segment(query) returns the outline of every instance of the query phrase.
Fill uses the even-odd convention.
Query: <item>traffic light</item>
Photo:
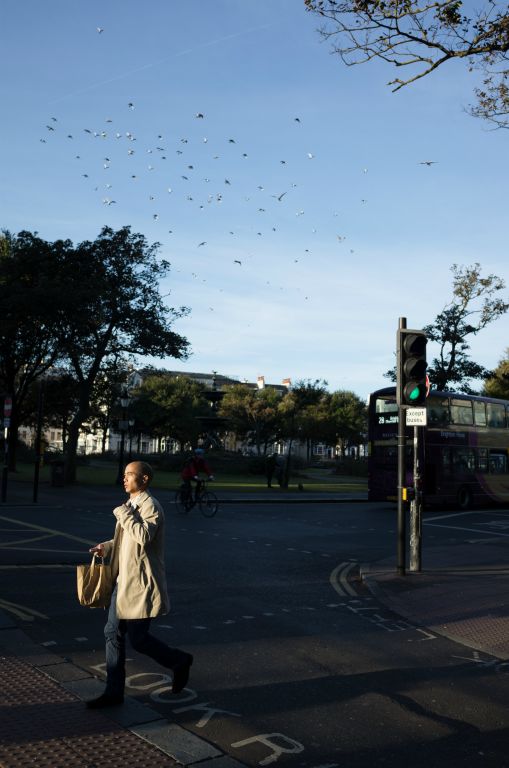
[[[397,404],[401,407],[416,407],[425,405],[427,393],[427,380],[426,371],[427,367],[426,352],[427,339],[424,331],[408,329],[398,329],[397,336]]]

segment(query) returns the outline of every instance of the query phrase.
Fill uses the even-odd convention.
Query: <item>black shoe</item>
[[[176,666],[173,671],[173,676],[172,693],[177,694],[183,690],[187,684],[189,678],[190,668],[193,662],[193,656],[190,654],[185,654],[186,659]]]
[[[100,696],[92,700],[86,702],[86,707],[90,709],[100,709],[112,707],[119,706],[123,704],[124,700],[123,696],[112,696],[105,693]]]

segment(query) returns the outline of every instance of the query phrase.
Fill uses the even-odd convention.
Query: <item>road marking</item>
[[[87,545],[93,545],[95,542],[60,531],[33,524],[27,523],[26,522],[4,516],[0,516],[0,520],[27,526],[26,527],[45,532],[51,534],[64,537]]]
[[[473,510],[467,511],[452,513],[445,515],[437,515],[433,517],[426,517],[425,522],[436,520],[442,520],[454,517],[474,514],[478,512]]]
[[[483,534],[487,536],[495,536],[495,538],[504,537],[509,537],[509,534],[505,534],[500,532],[486,531],[482,531],[477,529],[473,529],[465,527],[453,526],[445,525],[441,525],[424,521],[424,525],[432,527],[437,527],[445,529],[457,530],[469,532],[473,532],[479,534]]]
[[[329,579],[332,587],[341,596],[349,595],[357,597],[357,593],[350,585],[347,580],[349,572],[358,564],[354,562],[352,563],[343,562],[332,571]]]
[[[15,547],[8,551],[15,552],[23,551],[35,553],[41,553],[43,552],[64,555],[77,555],[84,556],[84,550],[78,550],[52,549],[48,549],[36,547]],[[88,559],[89,555],[87,550],[86,554]],[[92,544],[92,542],[87,542],[88,544]]]
[[[0,599],[0,609],[10,613],[25,621],[32,621],[36,618],[48,619],[48,616],[29,607],[14,603],[6,600]]]
[[[26,539],[21,539],[5,543],[0,544],[0,548],[8,549],[13,548],[17,545],[36,542],[37,541],[44,540],[52,537],[54,534],[41,534],[41,535]]]
[[[20,564],[0,565],[0,570],[12,570],[23,569],[27,570],[32,569],[59,569],[66,568],[70,570],[74,570],[76,566],[65,564],[58,564],[30,564],[26,565]]]

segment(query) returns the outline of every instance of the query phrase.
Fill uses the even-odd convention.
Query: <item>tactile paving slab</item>
[[[36,668],[16,658],[0,657],[0,768],[27,768],[33,766],[45,768],[128,768],[132,766],[156,768],[175,768],[178,764],[171,758],[111,720],[100,711],[87,710],[84,703]]]

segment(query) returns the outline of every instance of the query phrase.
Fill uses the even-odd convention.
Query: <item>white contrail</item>
[[[272,27],[274,23],[264,25],[228,35],[172,54],[150,63],[140,66],[128,71],[110,78],[97,82],[79,90],[61,96],[48,102],[49,106],[77,95],[82,94],[113,82],[115,82],[147,69],[154,67],[170,59],[187,55],[196,51],[204,49],[235,38]]]

